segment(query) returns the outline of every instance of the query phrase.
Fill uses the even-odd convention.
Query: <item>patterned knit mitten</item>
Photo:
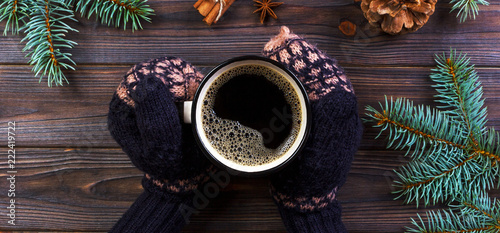
[[[345,182],[354,155],[359,145],[362,132],[362,126],[358,114],[356,97],[350,82],[337,62],[300,37],[291,33],[287,27],[282,27],[280,34],[268,42],[263,51],[263,55],[283,64],[295,74],[303,84],[311,101],[312,125],[309,137],[304,148],[294,162],[283,170],[271,177],[271,193],[277,205],[286,228],[290,232],[347,232],[341,218],[341,207],[336,198],[337,191]]]
[[[112,136],[127,154],[135,166],[145,173],[142,184],[144,191],[111,230],[111,232],[179,232],[188,220],[186,213],[187,207],[193,208],[193,199],[195,190],[209,179],[209,174],[213,174],[214,169],[195,144],[190,125],[182,125],[174,101],[191,100],[202,78],[201,74],[190,64],[179,58],[167,57],[148,61],[135,65],[126,75],[114,94],[110,104],[108,119],[108,126]]]

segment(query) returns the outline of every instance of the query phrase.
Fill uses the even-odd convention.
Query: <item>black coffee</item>
[[[264,77],[260,75],[242,74],[231,79],[220,87],[215,97],[214,110],[216,115],[221,118],[236,121],[243,125],[259,131],[264,137],[264,146],[275,150],[281,143],[283,143],[290,133],[292,124],[291,108],[285,98],[285,94],[275,85]]]
[[[243,65],[229,69],[218,76],[209,86],[203,99],[201,110],[202,114],[202,126],[206,139],[217,152],[226,159],[243,166],[258,166],[270,163],[284,156],[297,139],[301,125],[302,112],[299,102],[299,97],[292,85],[285,77],[275,70],[259,65]]]

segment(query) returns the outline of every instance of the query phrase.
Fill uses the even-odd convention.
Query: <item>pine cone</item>
[[[422,27],[428,20],[430,16],[434,13],[435,5],[438,0],[362,0],[361,7],[365,17],[371,25],[381,27],[384,32],[394,35],[399,34],[403,34],[415,31]]]

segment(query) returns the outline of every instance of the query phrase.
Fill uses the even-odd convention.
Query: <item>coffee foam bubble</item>
[[[232,68],[218,76],[211,84],[203,100],[202,111],[202,124],[205,135],[215,150],[223,157],[237,164],[245,166],[258,166],[270,163],[276,160],[285,154],[290,148],[298,137],[301,121],[302,113],[300,107],[299,97],[292,85],[283,75],[276,71],[264,66],[251,64],[253,65],[243,65]],[[273,135],[264,135],[257,130],[243,125],[236,121],[221,118],[217,116],[213,109],[218,89],[232,78],[244,74],[257,75],[262,76],[274,84],[283,92],[285,99],[291,108],[292,122],[291,130],[289,136],[275,150],[264,146],[264,140]],[[283,110],[277,109],[281,112]]]

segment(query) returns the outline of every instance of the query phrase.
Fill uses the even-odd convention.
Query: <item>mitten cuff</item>
[[[182,228],[186,225],[189,220],[185,210],[190,208],[188,204],[192,202],[192,198],[185,197],[181,198],[175,197],[175,201],[165,195],[161,195],[145,190],[137,199],[110,231],[110,233],[122,233],[145,232],[180,232]]]
[[[341,207],[337,200],[335,200],[323,209],[307,212],[301,212],[278,205],[279,210],[284,224],[286,228],[288,233],[342,233],[347,231],[341,219]]]
[[[192,213],[199,212],[193,207],[195,194],[201,184],[205,183],[210,178],[208,174],[215,172],[215,168],[211,165],[206,172],[192,178],[172,181],[156,179],[147,174],[144,177],[142,183],[144,191],[115,225],[110,232],[112,233],[131,232],[180,232],[183,227],[187,224]]]
[[[271,193],[275,202],[277,205],[283,221],[288,232],[293,233],[297,232],[304,233],[312,232],[317,233],[327,232],[329,233],[346,232],[345,228],[341,220],[341,207],[336,199],[337,187],[322,196],[301,196],[299,197],[286,195],[278,191],[271,185]]]

